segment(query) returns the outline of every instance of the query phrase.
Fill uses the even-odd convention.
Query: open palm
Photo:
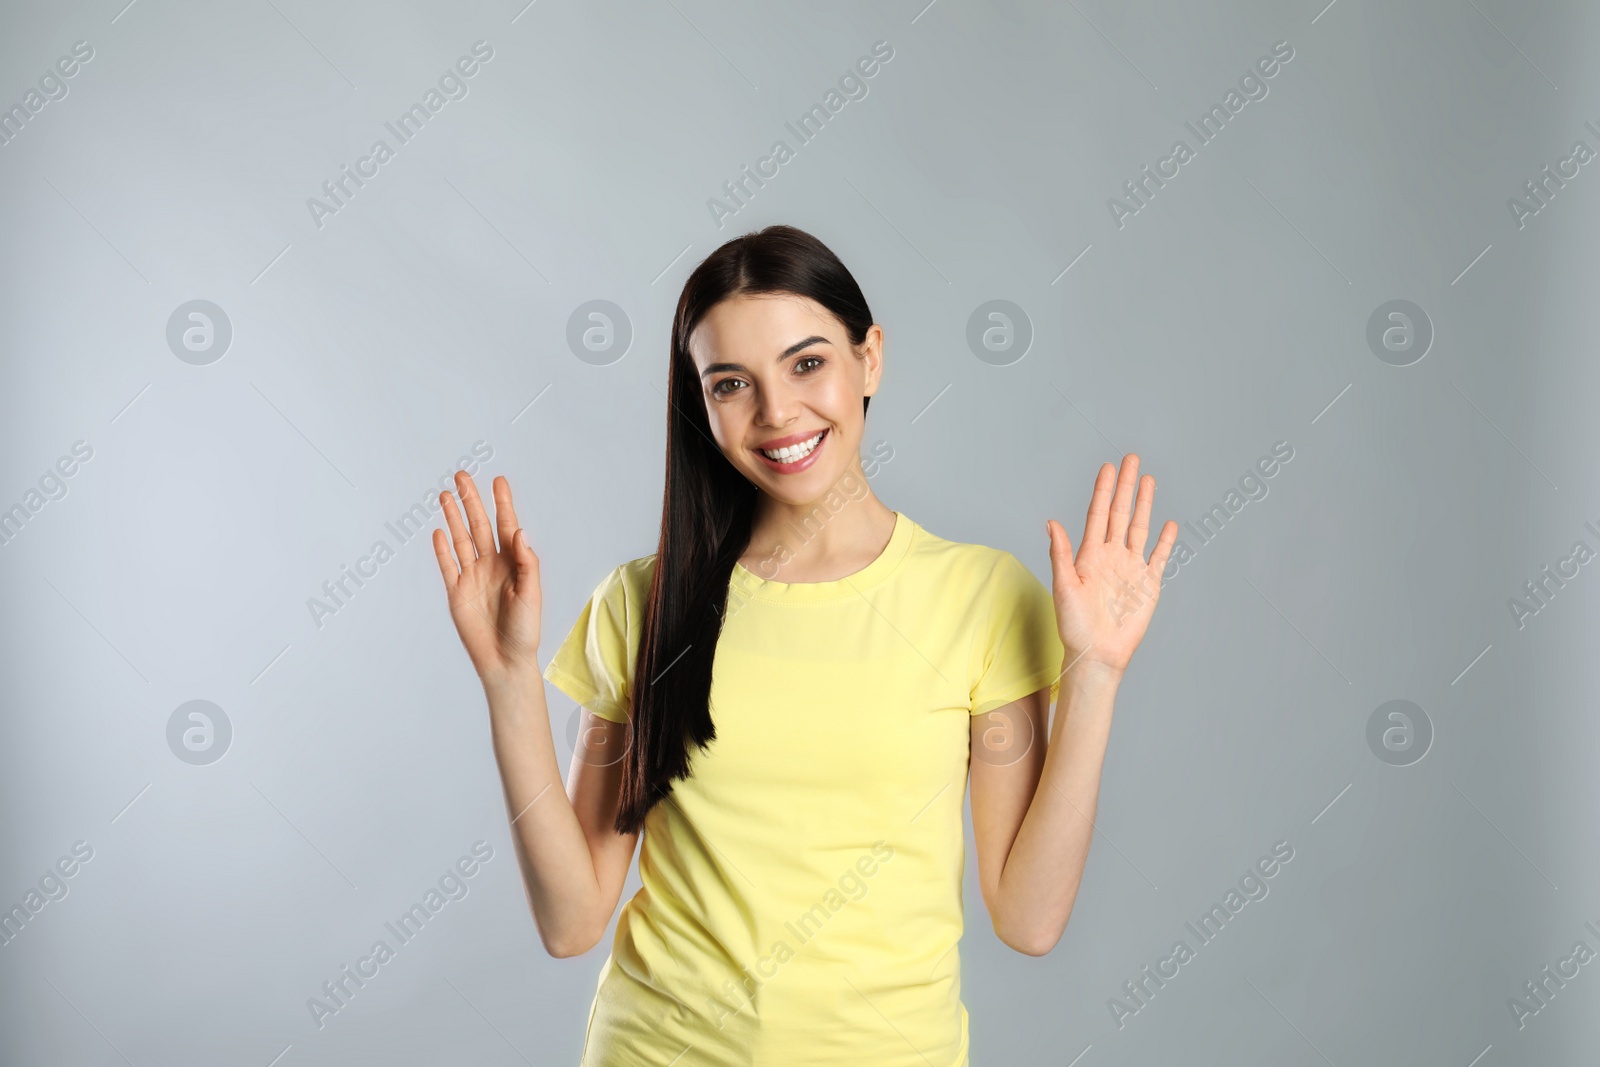
[[[443,530],[433,530],[432,541],[447,591],[450,613],[475,669],[485,684],[499,684],[524,674],[539,674],[535,656],[540,634],[541,598],[538,561],[517,522],[507,479],[498,475],[492,483],[499,543],[470,475],[458,470],[455,482],[468,518],[465,527],[451,493],[441,493],[441,504],[451,533],[448,542]]]
[[[1177,537],[1177,523],[1167,520],[1148,562],[1144,556],[1156,480],[1150,475],[1139,478],[1139,457],[1131,452],[1123,458],[1120,474],[1106,462],[1097,475],[1087,515],[1083,538],[1074,558],[1069,538],[1060,523],[1049,520],[1053,591],[1059,632],[1068,664],[1099,665],[1121,674],[1146,632],[1159,596],[1162,573]]]

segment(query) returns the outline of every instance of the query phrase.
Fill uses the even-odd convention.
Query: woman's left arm
[[[1065,655],[1056,712],[1047,743],[1043,739],[1049,722],[1048,687],[972,721],[971,801],[981,888],[997,935],[1009,946],[1028,955],[1044,955],[1058,942],[1072,910],[1093,835],[1100,778],[1117,688],[1146,630],[1159,597],[1161,575],[1178,533],[1176,523],[1167,521],[1148,563],[1144,557],[1155,484],[1153,476],[1138,477],[1139,456],[1128,454],[1119,473],[1108,463],[1101,466],[1089,506],[1083,540],[1075,557],[1061,524],[1048,522],[1057,623]]]

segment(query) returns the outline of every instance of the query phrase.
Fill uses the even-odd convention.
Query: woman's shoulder
[[[976,625],[989,626],[983,620],[1012,618],[1019,614],[1035,620],[1049,620],[1054,613],[1050,574],[1041,578],[1011,551],[979,543],[950,540],[927,532],[918,526],[917,553],[923,569],[916,584],[926,589],[937,589],[940,603],[967,605]],[[1049,631],[1047,623],[1038,623]]]
[[[654,570],[655,554],[617,564],[601,575],[590,595],[590,604],[623,618],[641,609],[642,605],[647,601]]]
[[[957,541],[931,533],[918,524],[912,553],[921,586],[940,589],[941,595],[962,602],[1011,601],[1037,596],[1049,586],[1011,551],[981,543]]]
[[[926,564],[958,572],[971,574],[980,578],[992,575],[997,571],[1015,566],[1025,568],[1012,552],[980,543],[953,540],[933,533],[919,523],[915,523],[917,535],[914,547],[915,553]]]
[[[602,582],[603,587],[625,595],[629,601],[641,601],[648,596],[655,568],[656,553],[651,554],[624,562],[613,568]]]

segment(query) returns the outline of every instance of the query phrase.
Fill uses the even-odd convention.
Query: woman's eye
[[[741,379],[733,378],[726,378],[718,381],[711,386],[711,393],[716,397],[726,397],[737,391],[743,391],[748,384]],[[809,374],[826,363],[826,359],[815,356],[803,356],[796,360],[794,364],[795,372],[802,375]]]

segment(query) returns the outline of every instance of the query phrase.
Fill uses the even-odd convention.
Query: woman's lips
[[[783,463],[772,459],[759,450],[755,450],[755,454],[773,471],[783,474],[793,474],[803,471],[813,464],[824,447],[829,436],[829,430],[823,430],[821,438],[809,453],[800,459],[789,463]]]

